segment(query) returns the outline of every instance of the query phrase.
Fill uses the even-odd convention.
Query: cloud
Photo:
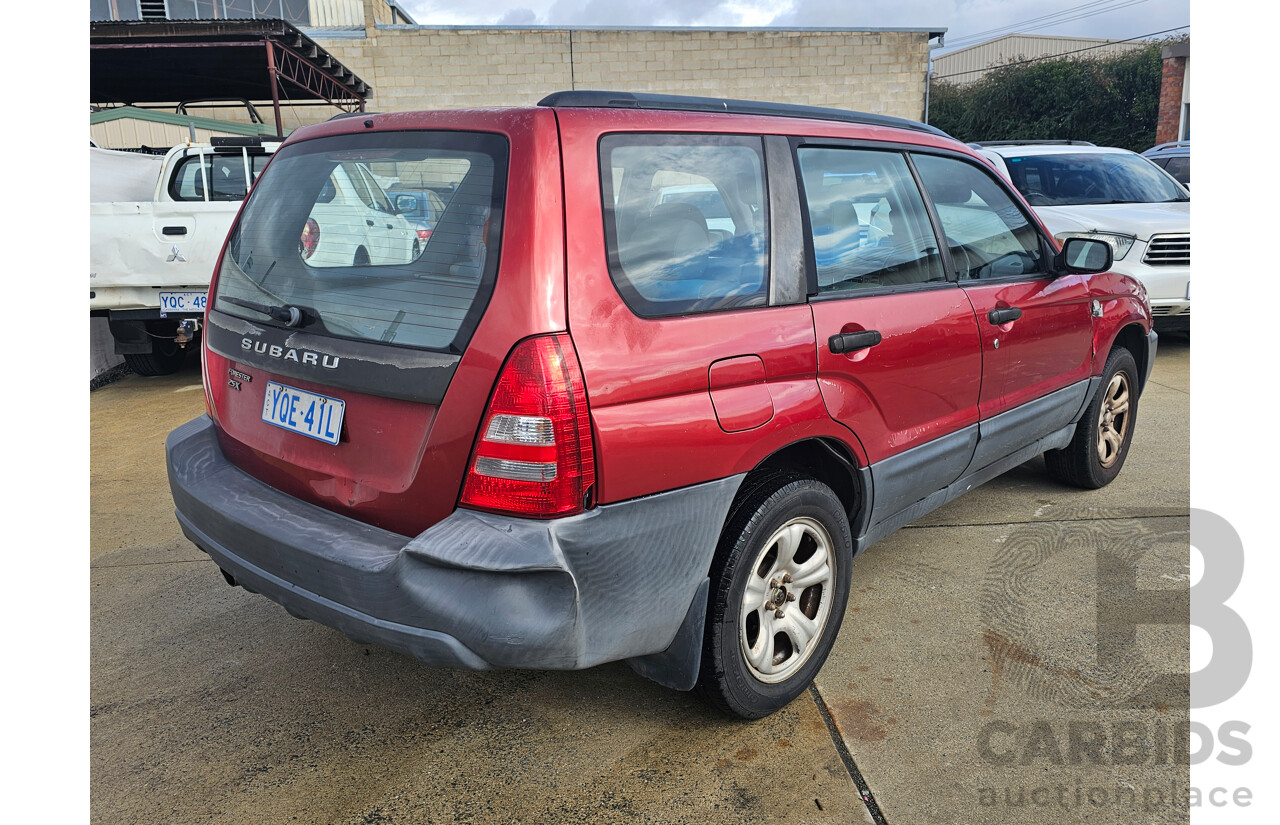
[[[1189,0],[1142,0],[1134,5],[1121,0],[1084,5],[1082,0],[897,0],[890,4],[857,4],[844,0],[588,0],[490,0],[482,6],[462,6],[454,0],[398,0],[422,25],[479,24],[578,26],[647,26],[848,28],[946,28],[948,42],[999,36],[1005,27],[1022,33],[1048,22],[1054,23],[1037,32],[1052,35],[1125,38],[1187,24],[1190,16]]]
[[[495,22],[499,25],[510,25],[514,26],[525,25],[536,25],[540,22],[537,15],[533,10],[526,8],[515,8],[507,11]]]
[[[650,0],[646,2],[619,3],[614,0],[556,0],[547,11],[546,20],[554,24],[613,26],[730,26],[738,24],[733,8],[741,4],[732,0]]]
[[[859,7],[844,0],[796,0],[789,9],[775,16],[767,25],[776,27],[835,28],[856,29],[861,28],[924,27],[945,26],[956,19],[958,2],[954,0],[897,0],[893,4],[876,6],[873,15],[866,13],[867,6]]]

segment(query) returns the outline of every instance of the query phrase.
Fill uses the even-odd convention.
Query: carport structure
[[[362,111],[373,88],[294,26],[280,20],[220,20],[100,22],[90,23],[90,103],[97,105],[131,104],[145,108],[192,101],[240,100],[273,102],[276,134],[283,135],[281,96],[292,105],[331,105],[343,111]]]

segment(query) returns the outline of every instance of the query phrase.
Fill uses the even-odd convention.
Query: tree
[[[1161,49],[1165,42],[1153,42],[1143,48],[1117,55],[1091,59],[1069,58],[1013,62],[990,71],[978,82],[965,86],[936,81],[930,94],[930,122],[962,141],[1068,139],[1143,151],[1154,144],[1158,116],[1162,66]]]

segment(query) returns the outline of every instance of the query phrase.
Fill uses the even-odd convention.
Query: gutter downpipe
[[[923,124],[929,124],[929,108],[930,102],[931,80],[933,72],[933,62],[930,57],[926,74],[926,86],[924,104]]]
[[[926,74],[926,84],[923,121],[924,124],[929,124],[929,115],[930,101],[931,83],[934,67],[932,56],[933,46],[929,50],[929,55]],[[945,43],[945,34],[940,34],[938,38],[938,44],[936,48],[942,48]]]

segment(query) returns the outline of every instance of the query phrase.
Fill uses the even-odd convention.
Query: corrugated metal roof
[[[90,113],[90,126],[126,119],[130,119],[155,123],[185,127],[189,124],[194,124],[197,129],[213,131],[222,134],[249,136],[270,136],[275,134],[275,128],[264,124],[253,124],[189,115],[180,115],[175,113],[128,106],[123,106]]]
[[[960,85],[977,82],[991,69],[1000,65],[1019,60],[1052,57],[1096,57],[1120,54],[1149,45],[1147,41],[1115,41],[1097,38],[1079,38],[1044,35],[1011,34],[933,57],[933,80],[945,80]]]

